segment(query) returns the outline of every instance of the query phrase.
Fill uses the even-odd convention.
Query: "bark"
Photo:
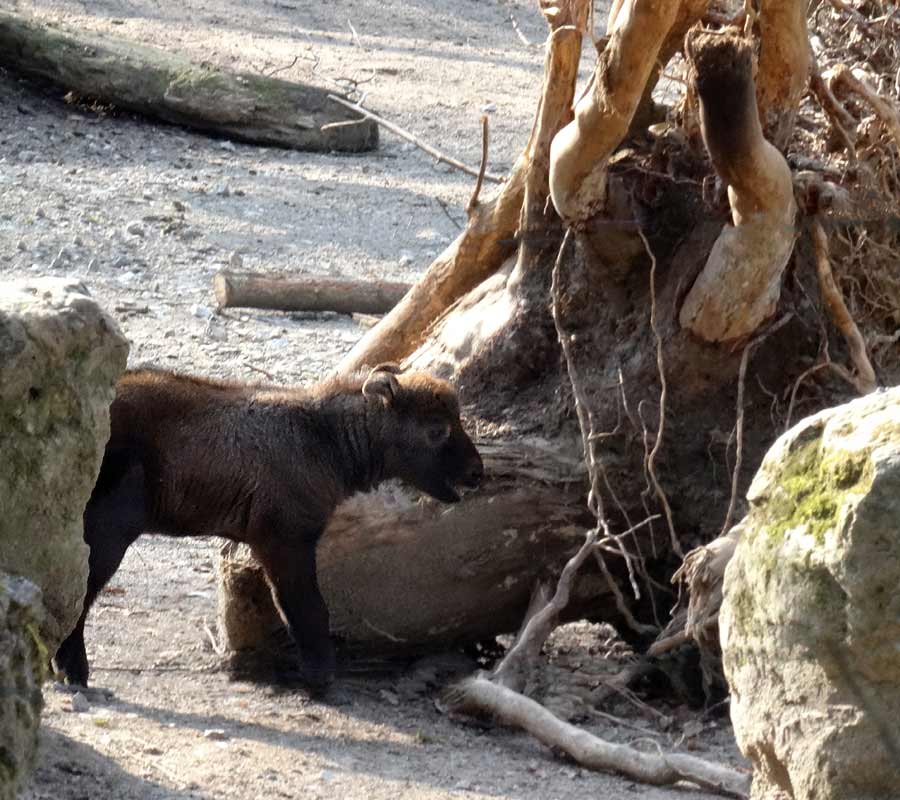
[[[385,314],[399,302],[410,288],[409,284],[385,281],[356,281],[306,277],[301,279],[222,270],[213,277],[213,286],[219,308],[244,307],[290,311],[332,311],[343,313]]]
[[[528,605],[534,581],[553,573],[582,543],[586,515],[580,502],[582,476],[580,461],[539,441],[512,444],[479,443],[489,478],[487,484],[455,506],[444,506],[393,484],[350,500],[339,508],[326,530],[318,551],[319,579],[332,618],[332,630],[354,654],[409,654],[479,641],[517,629]],[[271,633],[282,626],[261,573],[245,547],[227,544],[220,561],[219,584],[220,629],[228,646],[234,650],[269,646]],[[583,576],[573,591],[571,614],[576,617],[605,594],[597,574]]]
[[[734,34],[699,34],[693,37],[689,48],[700,105],[703,139],[715,169],[727,188],[734,226],[726,226],[715,243],[703,271],[687,295],[680,314],[681,325],[708,342],[729,342],[751,335],[774,311],[779,297],[783,272],[794,246],[796,207],[790,170],[782,154],[764,138],[755,98],[751,45]]]
[[[110,103],[118,107],[221,136],[259,144],[314,151],[358,151],[375,149],[378,142],[378,125],[327,99],[329,91],[252,73],[232,73],[198,65],[177,54],[107,36],[68,32],[7,12],[0,12],[0,64],[27,77],[47,80],[77,94]],[[320,130],[327,124],[355,121],[359,123]]]

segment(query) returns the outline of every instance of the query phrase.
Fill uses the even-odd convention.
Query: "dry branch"
[[[0,64],[27,76],[51,81],[69,91],[132,111],[234,139],[303,150],[337,150],[354,151],[374,149],[378,142],[378,126],[329,102],[326,90],[253,73],[231,73],[193,63],[181,55],[103,35],[68,32],[9,13],[0,11]],[[347,121],[359,123],[322,132],[322,125]]]
[[[213,277],[213,286],[219,308],[244,307],[290,311],[332,311],[343,313],[385,314],[396,305],[411,288],[409,284],[384,281],[339,280],[313,277],[291,278],[222,270]]]
[[[351,102],[329,93],[328,99],[373,121],[388,130],[413,144],[439,161],[474,177],[479,177],[480,170],[473,168],[427,144],[411,133],[356,103]],[[495,183],[504,183],[506,177],[485,172],[483,177]]]
[[[680,325],[709,342],[732,341],[751,334],[774,312],[780,293],[782,274],[793,249],[796,208],[790,170],[782,154],[763,137],[755,99],[752,52],[749,43],[737,35],[700,33],[691,36],[688,47],[700,106],[702,135],[716,172],[727,185],[734,226],[726,226],[715,243],[704,268],[685,299],[679,317]]]
[[[831,319],[846,340],[852,362],[856,370],[856,374],[851,376],[853,384],[862,395],[874,391],[877,387],[877,380],[866,350],[866,343],[847,307],[839,288],[834,279],[830,264],[828,238],[819,220],[813,220],[811,228],[819,286]]]
[[[576,104],[574,120],[558,133],[552,144],[550,163],[550,189],[554,205],[561,218],[570,225],[584,222],[602,206],[605,196],[607,161],[625,135],[657,59],[658,52],[675,19],[680,4],[666,0],[628,0],[615,16],[609,40],[598,61],[591,88]]]
[[[671,785],[681,781],[689,781],[709,791],[729,797],[745,798],[749,796],[750,776],[734,769],[685,754],[646,753],[629,746],[608,742],[559,719],[535,701],[480,676],[467,679],[451,688],[445,696],[453,711],[472,714],[488,713],[501,722],[525,730],[548,747],[564,752],[583,767],[593,770],[615,772],[634,780],[653,785]]]

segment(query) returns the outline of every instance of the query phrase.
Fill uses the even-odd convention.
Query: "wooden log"
[[[343,313],[385,314],[393,308],[411,288],[409,284],[385,281],[363,281],[341,280],[314,277],[292,278],[222,270],[213,277],[213,286],[219,308],[247,307],[288,311],[332,311]]]
[[[518,443],[478,442],[489,478],[485,485],[454,506],[445,506],[395,484],[356,497],[341,506],[333,517],[318,548],[318,575],[330,611],[332,631],[354,655],[408,655],[486,639],[519,628],[535,580],[554,574],[584,541],[584,526],[591,523],[584,507],[582,462],[538,441]],[[231,650],[268,649],[282,627],[260,568],[245,547],[226,543],[219,564],[219,628],[225,642]],[[578,578],[568,612],[577,617],[588,608],[601,609],[608,619],[613,606],[602,578],[586,571]]]
[[[311,151],[359,151],[375,149],[378,142],[378,125],[327,99],[330,91],[253,73],[233,73],[194,63],[183,56],[109,36],[70,31],[4,11],[0,13],[0,65],[31,78],[47,80],[77,94],[107,102],[121,108],[240,141]],[[339,122],[357,122],[323,130],[323,126]]]

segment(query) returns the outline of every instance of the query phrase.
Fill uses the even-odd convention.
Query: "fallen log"
[[[290,311],[333,311],[341,313],[386,314],[401,300],[410,288],[409,284],[385,281],[339,280],[315,277],[293,278],[222,270],[213,277],[213,287],[219,308],[244,307]]]
[[[392,483],[372,493],[358,495],[339,507],[320,541],[317,558],[319,581],[331,615],[331,629],[353,656],[406,656],[487,639],[519,628],[536,580],[554,574],[582,544],[584,525],[590,522],[584,509],[583,468],[580,461],[542,441],[490,443],[478,442],[489,479],[457,505],[445,506]],[[246,546],[225,544],[218,564],[219,634],[230,650],[269,650],[283,628],[261,571]],[[603,611],[604,618],[616,620],[605,578],[585,571],[574,586],[569,611],[572,619],[590,609]]]
[[[228,138],[258,144],[313,151],[358,151],[375,149],[378,142],[378,125],[354,112],[328,100],[329,90],[253,73],[232,73],[192,62],[184,56],[105,35],[73,32],[6,11],[0,13],[0,65],[27,77],[50,81],[66,90],[125,109]],[[339,122],[355,122],[322,130],[323,126]]]

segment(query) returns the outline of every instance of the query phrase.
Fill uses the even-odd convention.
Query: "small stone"
[[[135,220],[128,223],[126,227],[126,232],[132,235],[137,236],[143,237],[145,234],[145,230],[142,224],[139,221]]]
[[[182,212],[186,211],[187,207],[185,204],[178,200],[173,200],[172,205],[175,210],[179,212]]]
[[[27,246],[24,240],[23,239],[19,239],[16,246],[19,251],[25,251],[27,250]]]
[[[210,319],[213,315],[212,309],[207,306],[199,304],[193,304],[190,309],[191,314],[196,317],[202,319]]]
[[[236,146],[231,142],[226,140],[219,143],[219,148],[225,151],[232,152],[236,152]]]
[[[231,196],[231,191],[230,187],[226,184],[221,184],[216,187],[215,192],[218,195],[225,197]]]
[[[233,251],[229,256],[229,266],[233,269],[239,269],[243,267],[243,259],[240,253]]]
[[[206,334],[208,338],[214,341],[227,341],[227,333],[224,327],[220,325],[212,325],[212,324],[207,327]]]
[[[151,192],[145,190],[145,191],[142,192],[142,198],[145,200],[153,200],[154,198]]]
[[[494,102],[489,102],[484,105],[481,108],[482,113],[491,113],[497,110],[497,106]]]
[[[206,739],[214,741],[225,741],[229,739],[229,737],[225,730],[221,729],[205,729],[202,736]]]
[[[164,751],[157,747],[153,746],[149,746],[144,748],[143,752],[147,755],[163,755]]]
[[[44,218],[46,217],[46,213],[42,207],[38,207],[35,211],[35,216],[39,218]]]
[[[76,713],[85,713],[90,710],[90,703],[82,692],[76,692],[71,699],[71,703],[72,711]]]
[[[403,267],[413,265],[414,259],[409,253],[402,253],[399,259],[399,265]]]

